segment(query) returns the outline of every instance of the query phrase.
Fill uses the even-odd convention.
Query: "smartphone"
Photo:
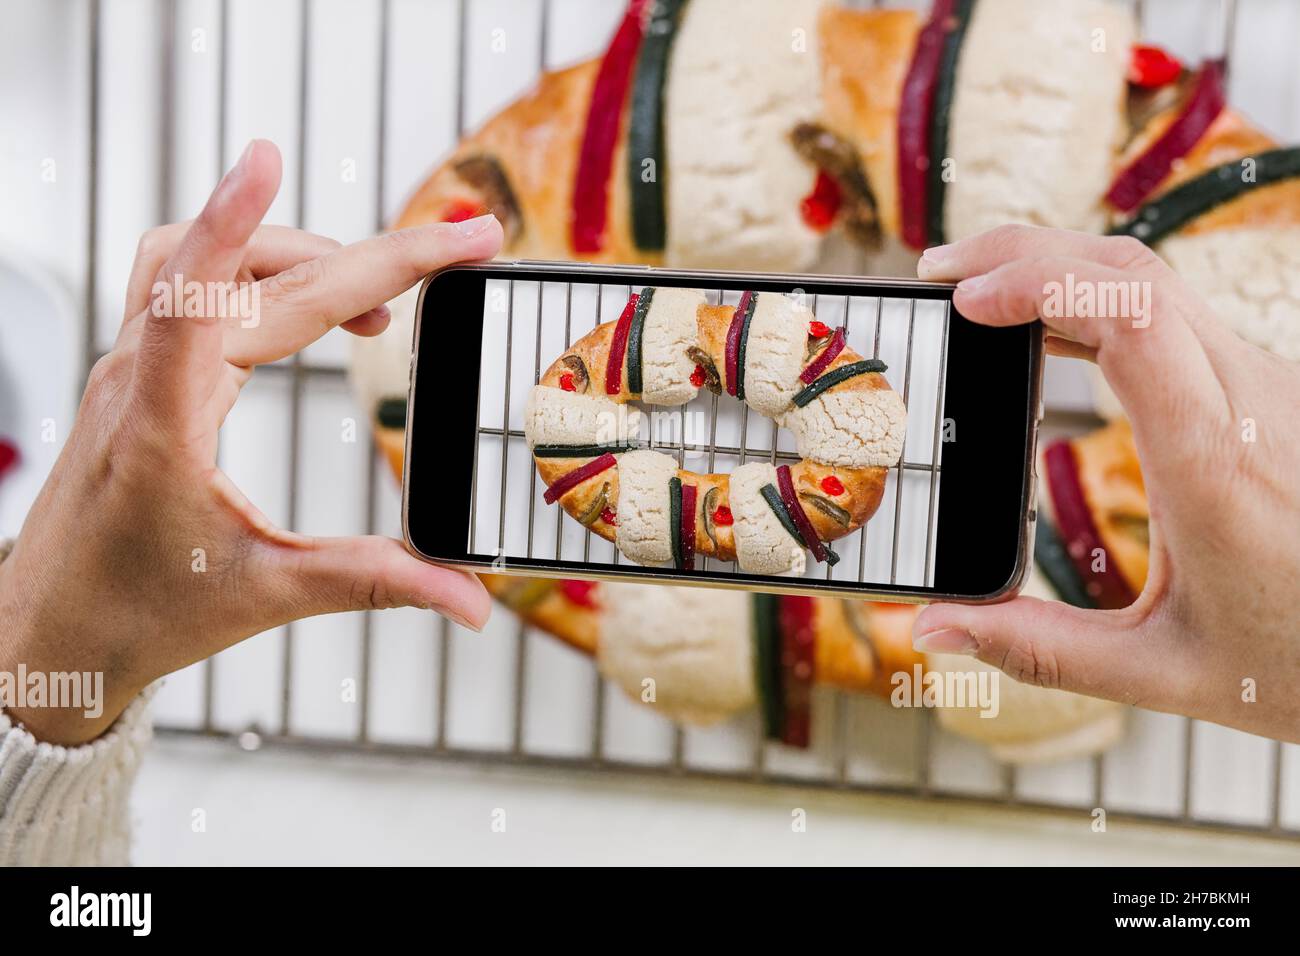
[[[480,572],[719,587],[907,602],[998,600],[1018,591],[1030,568],[1043,353],[1041,323],[993,329],[967,321],[953,306],[951,285],[882,278],[760,274],[512,261],[453,266],[427,277],[419,294],[410,381],[403,488],[403,528],[409,549],[429,561]]]

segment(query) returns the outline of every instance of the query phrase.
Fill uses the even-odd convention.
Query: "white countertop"
[[[1112,821],[1104,834],[1093,832],[1089,814],[1040,813],[862,794],[520,767],[486,768],[455,762],[365,756],[325,757],[271,748],[247,754],[228,742],[170,738],[158,741],[146,761],[134,798],[137,864],[726,864],[903,865],[1071,864],[1084,865],[1300,864],[1300,843]],[[794,810],[806,811],[806,831],[791,830]],[[192,821],[203,810],[206,832],[194,832]],[[502,810],[505,832],[492,829]]]

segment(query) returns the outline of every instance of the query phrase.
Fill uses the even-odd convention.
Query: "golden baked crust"
[[[376,425],[375,430],[375,439],[378,446],[399,484],[402,480],[405,444],[405,429],[387,428]]]
[[[1080,485],[1093,520],[1107,552],[1135,595],[1143,590],[1149,567],[1149,529],[1150,511],[1131,428],[1127,420],[1118,420],[1103,428],[1073,441]]]
[[[595,656],[598,641],[600,612],[598,603],[594,608],[577,603],[567,597],[556,580],[489,574],[479,574],[480,578],[489,592],[526,622],[543,630],[588,655]]]
[[[574,258],[570,239],[574,180],[591,94],[601,60],[593,59],[565,69],[543,73],[534,88],[490,119],[482,128],[465,139],[414,194],[393,226],[397,229],[442,220],[455,201],[482,202],[482,194],[463,180],[456,172],[457,163],[469,157],[484,155],[494,158],[500,165],[519,204],[522,217],[521,229],[505,251],[517,256],[552,259]],[[626,161],[626,109],[611,173],[609,218],[604,251],[588,258],[595,262],[652,262],[651,258],[635,249],[631,239],[629,189],[624,172]]]
[[[888,235],[899,234],[899,215],[897,164],[897,123],[901,91],[923,21],[916,10],[857,10],[829,5],[822,11],[819,27],[822,57],[823,123],[833,132],[855,146],[864,165],[882,227]]]
[[[912,665],[923,662],[922,655],[913,650],[911,634],[916,611],[909,606],[816,597],[813,621],[816,633],[815,652],[815,675],[818,682],[857,692],[868,692],[887,697],[892,689],[891,678],[896,671],[911,672]]]

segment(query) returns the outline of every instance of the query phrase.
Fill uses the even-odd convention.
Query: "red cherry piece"
[[[594,599],[594,591],[597,586],[597,582],[565,579],[560,581],[559,590],[568,600],[577,605],[594,609],[597,606]]]
[[[735,522],[731,511],[728,507],[724,505],[715,509],[712,516],[715,524],[723,526],[730,526]]]
[[[841,480],[836,475],[828,475],[821,480],[820,486],[824,492],[831,496],[838,496],[842,494],[845,489]]]
[[[690,381],[692,385],[698,388],[704,385],[707,379],[703,366],[697,365],[690,376]]]
[[[1183,70],[1182,64],[1177,58],[1155,45],[1137,44],[1132,47],[1127,80],[1134,85],[1145,88],[1157,88],[1168,84],[1178,79]]]
[[[801,201],[802,218],[807,226],[817,232],[824,232],[830,229],[842,205],[842,192],[836,180],[824,171],[819,171],[817,179],[812,192]]]
[[[811,336],[818,339],[826,337],[830,335],[832,330],[824,323],[814,319],[809,325],[809,331]]]
[[[606,508],[602,510],[600,517],[602,521],[612,526],[617,526],[617,517],[615,512],[611,508]]]
[[[441,221],[453,223],[462,222],[474,218],[479,215],[483,207],[477,204],[462,200],[452,202],[444,211]]]
[[[562,390],[570,392],[576,392],[576,387],[573,373],[563,373],[560,378],[560,385]]]

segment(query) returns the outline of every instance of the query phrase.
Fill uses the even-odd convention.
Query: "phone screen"
[[[890,281],[735,276],[636,269],[590,270],[492,265],[454,269],[433,277],[422,295],[409,421],[405,509],[407,538],[418,553],[435,560],[488,569],[605,575],[914,597],[989,598],[1016,584],[1025,559],[1041,338],[1038,326],[992,329],[971,324],[954,311],[948,287]]]

